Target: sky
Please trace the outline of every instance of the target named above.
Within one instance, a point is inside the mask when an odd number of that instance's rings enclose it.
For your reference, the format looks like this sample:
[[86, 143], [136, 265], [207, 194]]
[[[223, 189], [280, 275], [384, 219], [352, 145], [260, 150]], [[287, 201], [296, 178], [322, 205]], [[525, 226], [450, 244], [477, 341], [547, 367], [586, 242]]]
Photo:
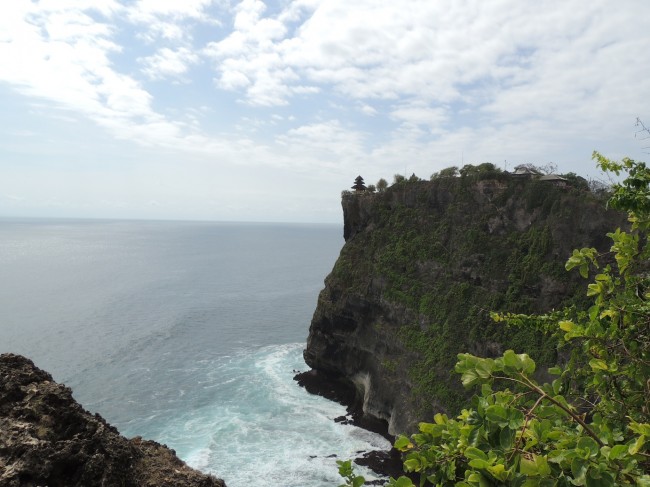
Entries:
[[600, 178], [591, 157], [593, 149], [613, 158], [629, 157], [650, 161], [648, 145], [636, 132], [637, 116], [650, 126], [650, 2], [646, 0], [406, 0], [240, 0], [5, 0], [0, 10], [0, 216], [162, 219], [279, 222], [341, 223], [340, 191], [350, 188], [358, 174], [371, 184], [383, 177], [391, 183], [395, 174], [425, 178], [447, 166], [491, 162], [507, 170], [521, 163], [556, 164], [560, 171]]

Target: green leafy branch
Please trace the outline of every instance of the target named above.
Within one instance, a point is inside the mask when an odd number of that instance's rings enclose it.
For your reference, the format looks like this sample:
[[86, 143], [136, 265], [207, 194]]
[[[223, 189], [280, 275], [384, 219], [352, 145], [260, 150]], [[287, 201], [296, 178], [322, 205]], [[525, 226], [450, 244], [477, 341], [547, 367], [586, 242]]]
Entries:
[[354, 473], [351, 462], [350, 460], [343, 461], [337, 460], [338, 469], [339, 475], [345, 479], [347, 483], [337, 486], [340, 487], [362, 487], [365, 483], [365, 479], [363, 476], [357, 475]]

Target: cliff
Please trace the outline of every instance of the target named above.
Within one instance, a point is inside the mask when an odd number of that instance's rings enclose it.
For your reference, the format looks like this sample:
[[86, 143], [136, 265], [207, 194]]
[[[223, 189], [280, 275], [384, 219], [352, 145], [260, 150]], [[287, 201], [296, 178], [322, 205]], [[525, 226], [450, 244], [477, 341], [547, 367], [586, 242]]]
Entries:
[[129, 440], [123, 437], [99, 415], [91, 415], [74, 400], [70, 389], [54, 382], [50, 374], [39, 369], [28, 359], [15, 354], [1, 354], [0, 359], [0, 486], [40, 486], [59, 487], [126, 486], [225, 487], [223, 481], [191, 469], [175, 455], [174, 451], [163, 445], [137, 437]]
[[349, 388], [348, 402], [354, 402], [364, 418], [384, 421], [390, 434], [413, 431], [418, 421], [427, 420], [437, 411], [455, 412], [469, 399], [453, 369], [459, 351], [494, 357], [509, 348], [528, 353], [542, 364], [549, 364], [557, 358], [556, 343], [548, 343], [532, 330], [507, 328], [490, 320], [489, 311], [542, 312], [585, 300], [585, 282], [575, 273], [567, 273], [563, 267], [573, 248], [592, 246], [606, 251], [610, 244], [605, 233], [626, 222], [621, 214], [605, 210], [603, 201], [584, 188], [560, 187], [545, 181], [521, 179], [493, 170], [427, 181], [405, 181], [379, 193], [343, 193], [344, 235], [346, 242], [318, 300], [303, 357], [313, 370], [302, 376], [312, 392], [328, 394], [335, 388]]

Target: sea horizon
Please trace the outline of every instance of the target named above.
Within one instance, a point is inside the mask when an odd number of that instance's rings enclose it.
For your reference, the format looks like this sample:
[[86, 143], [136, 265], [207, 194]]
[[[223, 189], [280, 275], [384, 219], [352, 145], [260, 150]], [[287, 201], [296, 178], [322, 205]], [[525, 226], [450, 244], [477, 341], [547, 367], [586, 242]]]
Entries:
[[323, 226], [338, 226], [343, 227], [343, 221], [337, 222], [294, 221], [275, 221], [241, 220], [222, 220], [200, 219], [184, 219], [140, 217], [101, 217], [92, 216], [88, 217], [76, 216], [30, 216], [0, 215], [0, 221], [31, 221], [36, 222], [40, 221], [83, 222], [147, 222], [184, 223], [212, 223], [216, 224], [251, 225], [290, 225]]

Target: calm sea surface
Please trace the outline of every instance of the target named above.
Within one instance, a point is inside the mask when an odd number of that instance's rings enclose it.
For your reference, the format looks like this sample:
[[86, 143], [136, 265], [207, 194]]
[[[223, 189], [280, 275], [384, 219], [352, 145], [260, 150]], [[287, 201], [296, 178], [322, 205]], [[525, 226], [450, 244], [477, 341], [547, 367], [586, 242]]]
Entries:
[[331, 419], [346, 413], [341, 406], [308, 394], [293, 382], [294, 370], [306, 370], [302, 354], [318, 293], [343, 244], [340, 225], [241, 224], [194, 222], [133, 222], [117, 221], [0, 219], [0, 352], [21, 353], [74, 389], [74, 397], [92, 412], [98, 412], [127, 436], [139, 435], [167, 444], [192, 466], [222, 476], [230, 487], [257, 486], [318, 487], [340, 484], [334, 457], [351, 458], [357, 451], [389, 447], [383, 438], [355, 427], [334, 423]]

